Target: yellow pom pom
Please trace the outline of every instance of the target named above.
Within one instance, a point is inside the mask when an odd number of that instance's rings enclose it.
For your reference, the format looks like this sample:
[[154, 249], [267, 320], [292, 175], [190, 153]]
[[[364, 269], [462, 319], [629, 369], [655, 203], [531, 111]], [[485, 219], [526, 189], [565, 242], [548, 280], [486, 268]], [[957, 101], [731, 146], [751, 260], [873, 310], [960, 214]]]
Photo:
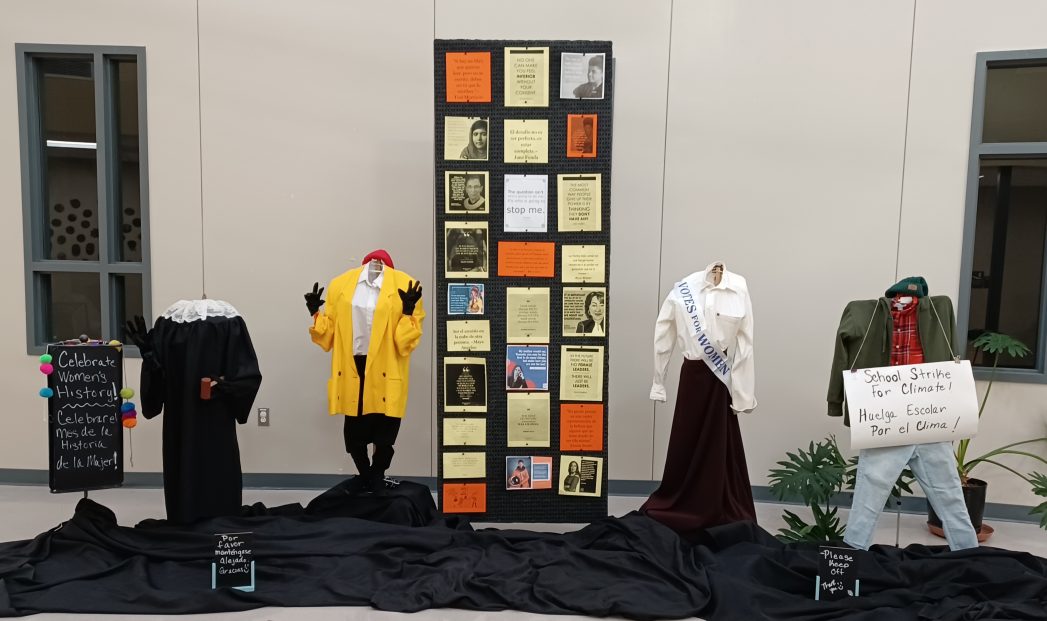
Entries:
[[135, 393], [133, 389], [125, 387], [126, 388], [121, 389], [119, 393], [120, 397], [124, 399], [131, 399]]

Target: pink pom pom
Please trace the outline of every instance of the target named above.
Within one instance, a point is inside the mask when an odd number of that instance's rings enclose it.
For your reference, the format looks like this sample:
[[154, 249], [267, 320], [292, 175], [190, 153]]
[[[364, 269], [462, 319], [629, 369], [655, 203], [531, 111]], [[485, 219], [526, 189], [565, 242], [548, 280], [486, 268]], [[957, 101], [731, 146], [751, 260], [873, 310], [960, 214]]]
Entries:
[[45, 363], [40, 365], [39, 369], [43, 374], [48, 375], [52, 374], [54, 369], [52, 364]]

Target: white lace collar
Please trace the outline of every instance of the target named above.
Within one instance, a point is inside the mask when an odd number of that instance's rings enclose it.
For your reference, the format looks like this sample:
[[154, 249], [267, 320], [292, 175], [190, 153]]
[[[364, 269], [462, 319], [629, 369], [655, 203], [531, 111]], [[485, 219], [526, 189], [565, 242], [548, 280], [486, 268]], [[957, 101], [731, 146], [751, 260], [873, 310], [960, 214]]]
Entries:
[[180, 300], [172, 305], [163, 313], [163, 317], [177, 323], [185, 323], [204, 320], [209, 317], [223, 317], [230, 318], [239, 317], [240, 313], [230, 304], [220, 300], [204, 299], [202, 300]]

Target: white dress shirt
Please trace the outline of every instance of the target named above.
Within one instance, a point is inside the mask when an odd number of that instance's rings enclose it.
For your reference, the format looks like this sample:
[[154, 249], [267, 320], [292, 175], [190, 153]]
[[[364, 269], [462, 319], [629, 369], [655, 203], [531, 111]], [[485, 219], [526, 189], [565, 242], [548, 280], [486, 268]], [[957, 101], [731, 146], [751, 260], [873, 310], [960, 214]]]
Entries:
[[370, 343], [373, 320], [376, 305], [384, 276], [384, 269], [373, 282], [368, 280], [369, 267], [365, 267], [361, 272], [352, 299], [353, 335], [353, 355], [367, 355]]
[[[704, 271], [689, 275], [684, 280], [702, 283], [694, 298], [703, 312], [705, 333], [721, 351], [726, 351], [731, 364], [730, 380], [731, 408], [736, 412], [750, 412], [756, 407], [753, 350], [753, 321], [751, 300], [744, 277], [726, 270], [724, 263], [719, 261], [709, 265]], [[669, 294], [663, 303], [656, 322], [654, 338], [654, 379], [650, 395], [651, 400], [666, 401], [664, 378], [670, 357], [675, 347], [679, 347], [685, 358], [691, 360], [703, 360], [702, 349], [690, 330], [689, 323], [684, 307], [677, 297]], [[714, 286], [711, 270], [716, 264], [724, 267], [720, 283]]]

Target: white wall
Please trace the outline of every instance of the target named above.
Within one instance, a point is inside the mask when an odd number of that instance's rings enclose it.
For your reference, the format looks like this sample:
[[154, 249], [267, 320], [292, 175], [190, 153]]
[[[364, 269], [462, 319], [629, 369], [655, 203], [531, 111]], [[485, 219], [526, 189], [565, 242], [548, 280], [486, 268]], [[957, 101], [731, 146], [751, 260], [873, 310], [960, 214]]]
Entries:
[[[911, 9], [902, 3], [853, 4], [828, 1], [779, 3], [707, 1], [675, 4], [660, 291], [668, 291], [674, 281], [719, 259], [748, 279], [754, 306], [758, 409], [741, 420], [752, 483], [764, 485], [766, 472], [790, 449], [832, 433], [846, 435], [841, 419], [828, 419], [825, 402], [836, 327], [846, 301], [879, 296], [893, 282], [904, 135]], [[671, 401], [657, 408], [656, 446], [665, 446], [674, 411]]]
[[[1047, 34], [1037, 26], [1047, 20], [1047, 4], [1033, 0], [1009, 0], [988, 5], [976, 0], [919, 0], [916, 12], [905, 173], [905, 182], [899, 246], [899, 270], [904, 274], [922, 272], [939, 291], [955, 296], [960, 288], [960, 261], [976, 52], [1047, 48]], [[1010, 383], [996, 384], [971, 451], [983, 452], [1020, 439], [1047, 435], [1047, 386]], [[1043, 502], [1030, 492], [1027, 484], [989, 464], [975, 470], [975, 474], [990, 481], [990, 501], [1032, 505]], [[1044, 472], [1043, 465], [1027, 457], [1007, 460], [1023, 473], [1035, 469]], [[1041, 443], [1037, 453], [1047, 456], [1047, 448]]]
[[[199, 291], [201, 269], [199, 249], [201, 236], [198, 217], [200, 200], [200, 172], [198, 135], [195, 4], [181, 0], [159, 0], [150, 4], [148, 12], [135, 0], [101, 0], [89, 4], [65, 0], [42, 0], [38, 2], [7, 2], [0, 11], [0, 48], [6, 61], [0, 63], [0, 198], [5, 226], [0, 229], [0, 262], [6, 267], [0, 275], [0, 286], [7, 293], [0, 307], [0, 322], [8, 331], [7, 344], [0, 349], [3, 391], [7, 398], [0, 436], [0, 467], [47, 469], [46, 409], [36, 392], [44, 383], [34, 358], [25, 354], [25, 314], [19, 144], [14, 45], [20, 43], [147, 46], [150, 191], [154, 308]], [[157, 471], [160, 467], [160, 425], [143, 423], [134, 432], [135, 470]], [[136, 378], [140, 368], [137, 361], [129, 361], [126, 368], [129, 378]]]
[[[25, 0], [5, 3], [0, 23], [0, 47], [13, 57], [14, 43], [72, 43], [147, 46], [149, 168], [154, 310], [201, 292], [201, 248], [208, 295], [234, 302], [249, 321], [266, 379], [256, 405], [272, 408], [272, 426], [241, 428], [242, 461], [247, 472], [335, 473], [347, 469], [338, 420], [326, 417], [323, 388], [329, 358], [309, 342], [302, 294], [316, 281], [326, 282], [376, 247], [389, 249], [398, 267], [433, 283], [432, 38], [606, 39], [615, 42], [616, 78], [611, 286], [615, 292], [610, 378], [610, 476], [615, 479], [660, 478], [679, 360], [671, 364], [668, 406], [649, 402], [650, 330], [662, 297], [674, 280], [719, 258], [749, 279], [755, 306], [759, 409], [742, 421], [752, 482], [765, 485], [767, 469], [787, 451], [845, 428], [824, 414], [833, 336], [842, 306], [850, 299], [875, 297], [900, 276], [923, 274], [936, 292], [957, 295], [975, 52], [1047, 47], [1047, 6], [1035, 1], [994, 3], [992, 12], [973, 0], [913, 0], [860, 4], [817, 0], [770, 3], [751, 0], [531, 2], [449, 0], [373, 3], [207, 0], [186, 0], [156, 2]], [[0, 468], [46, 468], [43, 406], [32, 389], [41, 379], [24, 347], [21, 204], [15, 62], [0, 66], [0, 197], [9, 225], [0, 230], [1, 287], [8, 292], [0, 317], [13, 336], [0, 352], [7, 406], [0, 442]], [[412, 387], [393, 470], [400, 475], [433, 475], [435, 462], [431, 322], [428, 339], [412, 359]], [[1047, 388], [1036, 385], [997, 385], [979, 444], [1001, 443], [1047, 430]], [[136, 471], [159, 471], [159, 423], [143, 422], [135, 431]], [[1022, 484], [987, 470], [993, 502], [1033, 504], [1035, 499]]]

